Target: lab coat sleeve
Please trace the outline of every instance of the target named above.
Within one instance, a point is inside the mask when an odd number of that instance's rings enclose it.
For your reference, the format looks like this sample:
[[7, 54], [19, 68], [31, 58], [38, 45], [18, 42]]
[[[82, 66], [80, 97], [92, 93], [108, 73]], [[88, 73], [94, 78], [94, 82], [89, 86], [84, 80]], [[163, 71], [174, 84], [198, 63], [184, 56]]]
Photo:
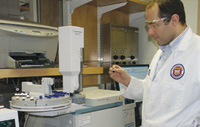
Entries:
[[128, 87], [124, 86], [125, 85], [120, 86], [120, 93], [123, 97], [136, 100], [142, 100], [143, 96], [143, 92], [145, 80], [138, 79], [134, 77], [131, 77], [131, 80]]

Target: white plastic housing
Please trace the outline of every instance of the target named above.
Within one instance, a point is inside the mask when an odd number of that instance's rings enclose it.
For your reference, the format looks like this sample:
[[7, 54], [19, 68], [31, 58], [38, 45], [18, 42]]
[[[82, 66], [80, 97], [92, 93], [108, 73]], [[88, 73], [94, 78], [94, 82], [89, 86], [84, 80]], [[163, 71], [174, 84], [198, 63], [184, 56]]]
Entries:
[[34, 92], [34, 96], [38, 96], [42, 95], [44, 97], [46, 95], [50, 95], [52, 94], [52, 90], [51, 87], [54, 83], [54, 79], [52, 78], [42, 78], [42, 82], [41, 86], [40, 84], [34, 84], [31, 82], [22, 82], [22, 91], [25, 92], [29, 93], [33, 95]]
[[63, 76], [63, 91], [68, 93], [72, 93], [79, 88], [79, 76], [81, 69], [81, 59], [82, 55], [81, 50], [84, 46], [84, 29], [79, 27], [71, 26], [62, 26], [64, 27], [59, 27], [59, 70], [60, 72]]

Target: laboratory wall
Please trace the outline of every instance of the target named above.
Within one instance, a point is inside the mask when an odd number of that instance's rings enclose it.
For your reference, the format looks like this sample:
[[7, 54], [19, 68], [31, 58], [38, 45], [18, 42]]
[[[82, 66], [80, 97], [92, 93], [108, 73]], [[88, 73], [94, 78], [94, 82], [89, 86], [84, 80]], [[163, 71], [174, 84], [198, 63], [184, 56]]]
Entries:
[[[151, 61], [158, 48], [157, 44], [156, 43], [152, 38], [148, 36], [147, 31], [145, 27], [145, 12], [139, 12], [141, 13], [137, 13], [131, 14], [129, 16], [129, 20], [130, 26], [138, 27], [139, 29], [139, 54], [138, 63], [141, 64], [149, 64]], [[200, 27], [199, 25], [198, 27], [198, 18], [200, 18], [199, 14], [198, 13], [198, 5], [200, 0], [182, 0], [183, 3], [185, 7], [186, 17], [187, 24], [191, 27], [194, 33], [196, 33], [198, 32], [197, 28]]]
[[192, 29], [194, 33], [197, 33], [198, 19], [198, 0], [182, 0], [183, 3], [185, 7], [186, 19], [187, 23]]
[[130, 14], [130, 26], [137, 27], [139, 28], [139, 53], [138, 64], [150, 64], [152, 58], [156, 52], [158, 48], [158, 47], [156, 43], [152, 38], [148, 36], [146, 27], [145, 26], [145, 12], [139, 12], [141, 13]]
[[197, 34], [200, 35], [200, 22], [199, 24], [200, 20], [200, 0], [198, 0], [198, 19], [197, 24], [198, 22], [197, 30]]

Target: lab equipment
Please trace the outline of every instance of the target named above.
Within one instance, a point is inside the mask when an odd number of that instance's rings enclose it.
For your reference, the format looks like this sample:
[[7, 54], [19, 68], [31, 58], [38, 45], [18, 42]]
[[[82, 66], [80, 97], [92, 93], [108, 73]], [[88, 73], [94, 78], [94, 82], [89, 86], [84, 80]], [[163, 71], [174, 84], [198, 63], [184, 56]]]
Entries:
[[136, 63], [138, 56], [138, 40], [139, 36], [138, 31], [139, 29], [135, 27], [123, 26], [118, 25], [114, 24], [102, 24], [101, 27], [101, 33], [102, 57], [104, 67], [109, 67], [114, 64], [121, 65], [133, 65]]
[[81, 71], [81, 60], [83, 53], [82, 55], [81, 48], [85, 47], [84, 46], [84, 32], [83, 28], [71, 26], [66, 26], [62, 27], [59, 27], [59, 69], [63, 76], [63, 91], [70, 93], [74, 93], [74, 91], [78, 89], [80, 85], [79, 84], [79, 75]]
[[[134, 105], [128, 107], [123, 105], [123, 100], [120, 95], [118, 91], [105, 90], [101, 90], [97, 88], [91, 89], [82, 89], [84, 90], [80, 93], [85, 96], [85, 104], [76, 104], [71, 101], [72, 97], [68, 96], [75, 94], [75, 92], [80, 86], [79, 76], [81, 72], [81, 61], [82, 57], [81, 48], [83, 48], [83, 28], [71, 26], [65, 26], [59, 28], [59, 63], [60, 71], [63, 75], [63, 93], [69, 93], [64, 95], [64, 97], [58, 97], [45, 98], [48, 94], [50, 95], [55, 93], [51, 91], [52, 79], [45, 79], [44, 83], [42, 80], [42, 85], [35, 85], [31, 83], [23, 83], [23, 91], [29, 93], [30, 96], [28, 100], [22, 96], [21, 98], [17, 95], [13, 97], [11, 103], [11, 107], [16, 110], [28, 112], [28, 118], [26, 122], [26, 126], [49, 127], [61, 127], [65, 126], [70, 127], [109, 127], [113, 126], [118, 127], [135, 127], [134, 115]], [[28, 105], [25, 107], [24, 105]]]
[[84, 106], [86, 108], [78, 109], [77, 109], [70, 113], [68, 113], [54, 117], [41, 117], [34, 115], [33, 114], [29, 116], [29, 120], [27, 124], [28, 126], [47, 127], [45, 126], [52, 127], [61, 127], [65, 126], [70, 127], [119, 127], [135, 127], [135, 114], [134, 110], [135, 106], [134, 103], [129, 104], [125, 102], [124, 101], [122, 97], [120, 96], [119, 91], [116, 91], [99, 89], [96, 87], [92, 87], [88, 88], [84, 88], [82, 92], [81, 93], [85, 95], [86, 99], [86, 102]]
[[[101, 57], [100, 59], [104, 68], [104, 74], [100, 76], [103, 85], [104, 84], [108, 84], [111, 82], [111, 78], [109, 76], [108, 72], [110, 67], [115, 64], [118, 65], [134, 65], [137, 63], [138, 55], [138, 48], [139, 29], [135, 27], [125, 26], [118, 25], [114, 24], [102, 24], [101, 27]], [[107, 88], [110, 86], [106, 87]]]
[[69, 26], [67, 27], [63, 27], [59, 29], [60, 34], [59, 39], [60, 47], [59, 52], [60, 50], [60, 63], [59, 61], [60, 66], [59, 67], [60, 71], [63, 75], [63, 91], [52, 91], [51, 86], [54, 82], [52, 78], [43, 78], [42, 80], [42, 84], [34, 84], [30, 82], [23, 82], [22, 85], [22, 93], [18, 94], [15, 94], [10, 102], [10, 107], [15, 110], [27, 112], [29, 115], [32, 114], [38, 116], [56, 116], [73, 112], [78, 109], [80, 109], [85, 108], [85, 107], [81, 105], [71, 104], [71, 99], [68, 93], [72, 93], [79, 88], [79, 74], [81, 71], [81, 50], [79, 49], [83, 48], [83, 28]]
[[118, 91], [108, 90], [99, 89], [95, 87], [90, 87], [92, 88], [87, 88], [82, 91], [81, 93], [85, 95], [86, 97], [86, 106], [91, 106], [91, 107], [104, 105], [111, 104], [115, 103], [122, 102], [122, 99]]
[[[13, 109], [15, 109], [20, 111], [33, 112], [47, 111], [60, 110], [65, 109], [70, 107], [71, 105], [71, 100], [68, 93], [72, 93], [79, 88], [79, 74], [81, 70], [81, 53], [80, 49], [84, 47], [83, 40], [83, 28], [77, 27], [68, 26], [66, 27], [60, 27], [59, 32], [60, 33], [59, 40], [60, 50], [59, 48], [60, 54], [60, 58], [59, 67], [60, 71], [63, 75], [63, 91], [60, 92], [51, 90], [51, 85], [54, 83], [52, 78], [43, 78], [42, 80], [42, 84], [34, 84], [30, 82], [23, 82], [22, 85], [22, 90], [25, 94], [17, 95], [13, 96], [9, 106]], [[67, 111], [66, 112], [62, 112], [62, 113], [66, 113]]]
[[19, 127], [19, 125], [18, 112], [16, 111], [5, 108], [0, 108], [0, 117], [1, 115], [0, 120], [0, 127]]
[[0, 68], [21, 68], [40, 67], [52, 67], [56, 57], [58, 41], [57, 39], [58, 37], [58, 32], [57, 28], [29, 22], [20, 21], [16, 20], [0, 19], [0, 40], [1, 38], [0, 45], [1, 45], [0, 50], [0, 60], [1, 58], [0, 64]]
[[11, 109], [16, 109], [14, 110], [29, 112], [52, 111], [65, 109], [70, 107], [71, 105], [71, 101], [68, 94], [67, 93], [60, 91], [53, 91], [52, 93], [51, 85], [55, 84], [54, 83], [54, 80], [51, 78], [44, 78], [42, 79], [42, 83], [41, 85], [37, 84], [33, 84], [32, 82], [23, 82], [22, 85], [22, 93], [16, 93], [15, 96], [13, 96], [10, 102], [10, 105]]

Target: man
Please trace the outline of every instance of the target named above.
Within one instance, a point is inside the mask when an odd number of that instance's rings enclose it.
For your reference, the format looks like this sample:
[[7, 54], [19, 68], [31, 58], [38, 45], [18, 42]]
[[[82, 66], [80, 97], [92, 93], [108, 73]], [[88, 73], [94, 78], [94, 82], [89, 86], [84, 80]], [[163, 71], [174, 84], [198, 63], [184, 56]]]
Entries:
[[142, 127], [197, 127], [200, 122], [200, 52], [200, 37], [193, 33], [190, 27], [186, 25], [184, 8], [183, 3], [179, 0], [152, 0], [146, 9], [146, 21], [148, 28], [148, 34], [154, 38], [157, 42], [160, 48], [155, 55], [150, 65], [148, 74], [144, 80], [140, 80], [130, 76], [121, 68], [117, 65], [113, 65], [110, 69], [109, 73], [111, 78], [112, 78], [118, 82], [124, 84], [123, 88], [120, 90], [123, 96], [134, 99], [138, 100], [143, 99], [142, 116]]

